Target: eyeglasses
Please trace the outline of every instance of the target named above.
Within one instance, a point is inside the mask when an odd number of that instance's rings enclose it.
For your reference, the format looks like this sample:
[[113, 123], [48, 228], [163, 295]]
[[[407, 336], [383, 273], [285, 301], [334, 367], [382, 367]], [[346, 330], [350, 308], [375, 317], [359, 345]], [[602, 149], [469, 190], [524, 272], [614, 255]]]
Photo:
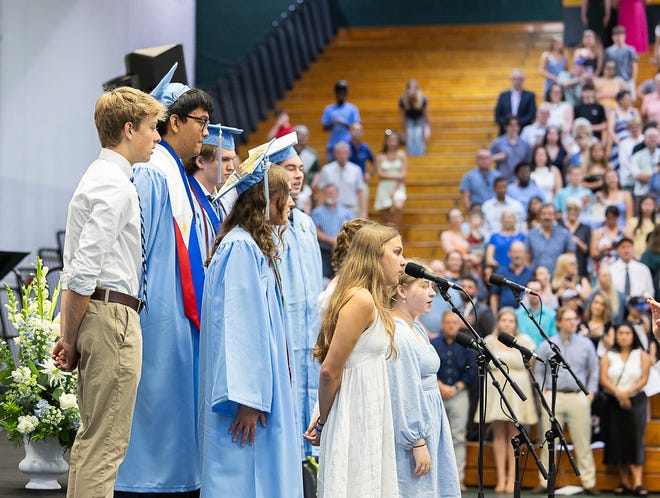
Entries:
[[208, 127], [210, 120], [209, 118], [205, 117], [199, 117], [191, 115], [187, 115], [184, 117], [192, 119], [199, 123], [202, 127], [202, 131], [206, 131]]

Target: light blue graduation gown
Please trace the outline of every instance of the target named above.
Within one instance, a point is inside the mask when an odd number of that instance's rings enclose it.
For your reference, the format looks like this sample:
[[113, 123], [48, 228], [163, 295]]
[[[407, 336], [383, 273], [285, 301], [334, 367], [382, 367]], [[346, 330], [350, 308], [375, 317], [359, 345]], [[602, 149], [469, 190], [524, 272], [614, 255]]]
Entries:
[[[395, 319], [395, 340], [398, 356], [388, 361], [388, 370], [394, 427], [397, 476], [400, 495], [423, 498], [448, 497], [456, 498], [461, 496], [460, 486], [450, 427], [438, 386], [436, 374], [440, 366], [440, 358], [431, 344], [421, 323], [415, 322], [412, 329], [405, 321]], [[411, 447], [421, 438], [425, 439], [431, 459], [431, 471], [426, 475], [419, 477], [414, 474], [415, 465]], [[424, 345], [417, 339], [423, 339]]]
[[[302, 497], [302, 474], [299, 441], [301, 434], [297, 430], [294, 418], [294, 399], [289, 367], [281, 295], [276, 282], [276, 276], [267, 259], [247, 232], [238, 226], [227, 234], [217, 249], [207, 272], [202, 304], [200, 372], [200, 411], [199, 428], [202, 459], [202, 481], [201, 496], [209, 498], [225, 497]], [[239, 404], [266, 412], [266, 429], [258, 421], [254, 445], [239, 446], [240, 440], [234, 443], [228, 431], [238, 412]]]
[[162, 172], [152, 165], [140, 165], [134, 168], [134, 178], [144, 219], [147, 262], [147, 289], [148, 309], [140, 314], [143, 339], [143, 358], [141, 378], [138, 389], [129, 447], [126, 457], [119, 468], [115, 490], [134, 492], [178, 492], [198, 489], [200, 485], [198, 440], [196, 428], [197, 404], [196, 360], [199, 348], [198, 333], [184, 314], [180, 280], [177, 264], [173, 219], [166, 179]]
[[[309, 425], [317, 396], [320, 365], [312, 356], [312, 349], [316, 343], [320, 324], [318, 305], [318, 297], [322, 289], [322, 263], [316, 228], [310, 216], [295, 207], [292, 211], [292, 219], [284, 234], [284, 245], [281, 260], [278, 266], [281, 275], [286, 315], [286, 329], [293, 355], [296, 396], [296, 420], [298, 434], [304, 433]], [[300, 438], [302, 456], [312, 456], [312, 446], [305, 440]], [[318, 456], [318, 448], [314, 448], [314, 454]]]

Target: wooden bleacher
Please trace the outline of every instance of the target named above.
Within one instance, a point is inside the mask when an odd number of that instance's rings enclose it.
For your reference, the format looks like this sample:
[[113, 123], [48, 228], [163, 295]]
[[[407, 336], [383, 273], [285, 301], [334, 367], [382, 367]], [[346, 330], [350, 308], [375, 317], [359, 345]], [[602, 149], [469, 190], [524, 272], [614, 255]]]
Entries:
[[[342, 29], [310, 68], [277, 105], [290, 113], [292, 124], [306, 124], [310, 130], [310, 143], [323, 157], [327, 135], [320, 123], [323, 108], [334, 100], [333, 87], [336, 80], [345, 79], [349, 82], [349, 100], [359, 107], [365, 129], [364, 140], [376, 153], [381, 147], [385, 128], [400, 129], [397, 102], [408, 79], [416, 77], [428, 99], [431, 117], [432, 137], [424, 157], [410, 159], [403, 233], [406, 255], [428, 258], [443, 256], [439, 243], [440, 234], [446, 227], [446, 213], [452, 206], [460, 206], [459, 181], [463, 174], [474, 165], [476, 149], [487, 145], [496, 137], [497, 129], [493, 121], [493, 109], [498, 93], [508, 87], [510, 70], [519, 66], [526, 74], [525, 88], [536, 92], [539, 101], [543, 78], [537, 73], [540, 53], [549, 46], [550, 37], [562, 29], [561, 23], [526, 23], [520, 24], [367, 28]], [[660, 491], [660, 396], [653, 399], [652, 419], [647, 428], [647, 459], [644, 482], [649, 491]], [[612, 490], [618, 483], [615, 470], [602, 466], [602, 450], [596, 450], [595, 457], [598, 464], [598, 487]], [[274, 118], [271, 113], [239, 152], [243, 158], [247, 149], [264, 141]], [[467, 485], [476, 485], [477, 443], [468, 443]], [[564, 456], [556, 485], [579, 484], [579, 480], [571, 475]], [[485, 485], [495, 485], [495, 471], [489, 444], [486, 450]], [[648, 62], [648, 56], [641, 56], [639, 81], [653, 77], [656, 68]], [[523, 484], [529, 488], [537, 484], [536, 472], [530, 459]], [[372, 179], [370, 186], [372, 203], [377, 179]], [[372, 209], [370, 216], [378, 218]]]

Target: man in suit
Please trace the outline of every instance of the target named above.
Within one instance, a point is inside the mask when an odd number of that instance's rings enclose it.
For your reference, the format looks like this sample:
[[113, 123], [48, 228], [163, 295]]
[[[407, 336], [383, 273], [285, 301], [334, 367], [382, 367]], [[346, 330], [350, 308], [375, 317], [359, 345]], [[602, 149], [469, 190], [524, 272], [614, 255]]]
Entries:
[[503, 92], [499, 95], [495, 111], [495, 119], [500, 128], [500, 134], [506, 132], [504, 128], [506, 119], [509, 115], [517, 117], [521, 128], [531, 124], [535, 117], [536, 113], [536, 97], [533, 91], [523, 90], [524, 74], [520, 69], [514, 69], [511, 74], [512, 85], [511, 89]]

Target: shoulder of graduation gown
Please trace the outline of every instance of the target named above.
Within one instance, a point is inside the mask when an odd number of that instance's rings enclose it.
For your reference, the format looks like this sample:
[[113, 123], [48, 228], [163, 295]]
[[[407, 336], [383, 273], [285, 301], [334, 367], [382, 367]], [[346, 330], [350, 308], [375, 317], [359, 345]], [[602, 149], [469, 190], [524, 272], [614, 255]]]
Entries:
[[[293, 353], [296, 396], [296, 420], [299, 432], [303, 433], [308, 427], [317, 396], [320, 365], [312, 356], [311, 352], [316, 342], [320, 324], [318, 305], [318, 296], [322, 290], [322, 265], [316, 227], [311, 217], [295, 207], [292, 211], [292, 219], [284, 233], [284, 247], [280, 250], [281, 258], [279, 268], [282, 279], [286, 317], [286, 328]], [[303, 455], [307, 456], [319, 453], [303, 438], [300, 442]]]
[[178, 492], [199, 489], [200, 483], [198, 438], [196, 429], [197, 413], [197, 363], [199, 344], [198, 334], [184, 314], [175, 245], [174, 224], [165, 175], [151, 164], [135, 166], [134, 177], [144, 220], [147, 263], [148, 308], [140, 314], [143, 339], [143, 356], [141, 377], [138, 389], [128, 452], [119, 469], [115, 489], [122, 491], [143, 492]]
[[[302, 438], [295, 425], [293, 393], [288, 365], [288, 355], [281, 298], [273, 269], [250, 235], [241, 228], [234, 228], [222, 240], [208, 268], [202, 306], [200, 361], [200, 419], [199, 428], [202, 459], [202, 497], [234, 496], [257, 497], [302, 497], [301, 457], [298, 440]], [[232, 441], [228, 430], [241, 404], [266, 412], [266, 429], [258, 423], [255, 444], [243, 447]]]

